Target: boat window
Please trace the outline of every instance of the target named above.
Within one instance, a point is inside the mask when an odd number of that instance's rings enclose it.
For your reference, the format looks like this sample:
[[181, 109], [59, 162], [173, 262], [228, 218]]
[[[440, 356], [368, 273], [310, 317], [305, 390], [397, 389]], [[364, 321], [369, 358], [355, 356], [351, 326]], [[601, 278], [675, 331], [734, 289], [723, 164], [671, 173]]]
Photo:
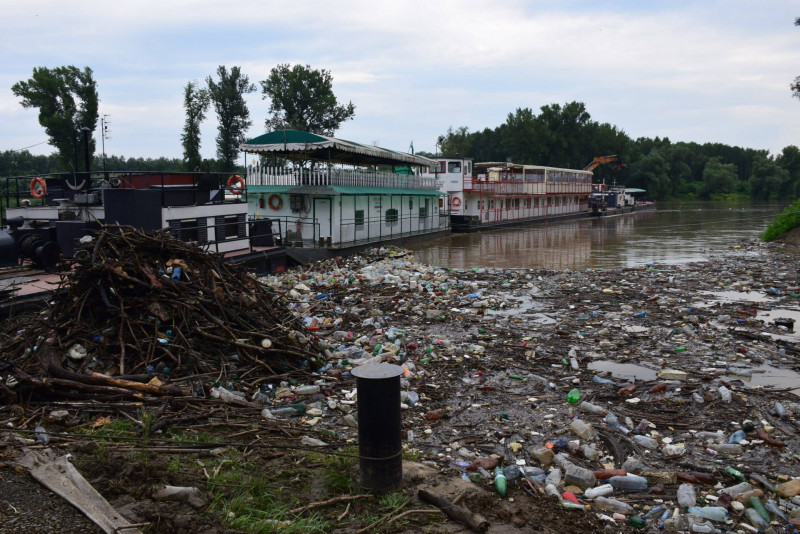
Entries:
[[447, 171], [449, 173], [461, 173], [461, 162], [448, 162], [448, 166]]
[[466, 161], [465, 164], [466, 173], [467, 175], [471, 175], [472, 173], [472, 162], [470, 161]]
[[397, 222], [399, 219], [398, 209], [391, 208], [386, 210], [385, 215], [385, 222], [391, 225]]
[[356, 228], [363, 228], [364, 224], [365, 213], [364, 210], [355, 210], [354, 219], [355, 224]]
[[438, 162], [437, 165], [429, 167], [429, 173], [439, 173], [444, 172], [443, 166], [443, 162]]

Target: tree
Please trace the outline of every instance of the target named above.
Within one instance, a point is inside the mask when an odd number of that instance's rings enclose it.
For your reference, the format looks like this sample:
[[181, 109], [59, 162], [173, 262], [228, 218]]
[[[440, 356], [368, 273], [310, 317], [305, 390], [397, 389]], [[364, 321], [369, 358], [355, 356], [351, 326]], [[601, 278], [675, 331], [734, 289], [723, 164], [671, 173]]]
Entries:
[[245, 141], [245, 132], [252, 123], [249, 119], [249, 111], [242, 95], [256, 91], [255, 85], [250, 83], [247, 75], [242, 75], [239, 67], [233, 66], [229, 74], [225, 66], [219, 66], [217, 70], [219, 81], [215, 82], [211, 76], [207, 77], [209, 97], [214, 106], [218, 118], [217, 153], [222, 171], [229, 171], [235, 169], [235, 161], [238, 155], [239, 145]]
[[720, 157], [714, 157], [708, 160], [703, 171], [703, 186], [700, 191], [701, 198], [709, 198], [713, 195], [722, 195], [734, 192], [736, 188], [737, 180], [737, 173], [736, 166], [732, 164], [723, 164]]
[[[795, 80], [790, 86], [792, 90], [794, 98], [800, 98], [800, 75]], [[795, 19], [795, 26], [800, 26], [800, 17]]]
[[344, 121], [352, 119], [355, 113], [355, 107], [351, 101], [346, 105], [339, 105], [332, 89], [332, 77], [329, 71], [313, 69], [309, 66], [281, 64], [272, 69], [267, 79], [261, 81], [263, 99], [271, 99], [268, 117], [265, 124], [268, 131], [284, 128], [294, 129], [323, 135], [332, 136]]
[[754, 162], [751, 175], [749, 181], [751, 198], [758, 200], [768, 200], [771, 196], [780, 194], [785, 188], [790, 179], [790, 172], [777, 164], [771, 157], [759, 156]]
[[193, 170], [200, 166], [202, 159], [199, 151], [201, 142], [200, 137], [200, 125], [205, 118], [210, 102], [209, 91], [206, 89], [197, 89], [197, 82], [188, 82], [184, 90], [184, 107], [186, 111], [186, 118], [183, 131], [181, 138], [184, 151], [184, 165], [187, 170]]
[[637, 186], [646, 189], [650, 197], [660, 199], [668, 196], [671, 192], [671, 186], [669, 174], [670, 170], [668, 161], [658, 152], [654, 150], [642, 158], [631, 164], [631, 186]]
[[[39, 108], [39, 122], [50, 139], [48, 143], [56, 148], [63, 167], [78, 170], [78, 155], [81, 151], [82, 135], [81, 128], [87, 128], [94, 132], [98, 118], [98, 94], [92, 71], [88, 66], [81, 70], [74, 66], [64, 66], [51, 69], [44, 67], [34, 68], [32, 77], [28, 80], [18, 82], [12, 86], [12, 92], [22, 99], [21, 105], [26, 108]], [[94, 154], [95, 144], [90, 132], [89, 139], [89, 150], [90, 156]]]

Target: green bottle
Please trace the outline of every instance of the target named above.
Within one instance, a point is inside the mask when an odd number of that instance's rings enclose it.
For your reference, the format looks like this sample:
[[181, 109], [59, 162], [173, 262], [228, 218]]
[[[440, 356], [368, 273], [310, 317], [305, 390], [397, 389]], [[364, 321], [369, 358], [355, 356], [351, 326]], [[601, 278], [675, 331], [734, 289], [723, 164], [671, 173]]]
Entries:
[[504, 498], [507, 496], [508, 484], [507, 479], [502, 469], [499, 466], [494, 469], [494, 482], [495, 488], [497, 492], [500, 496]]
[[760, 498], [755, 496], [750, 498], [748, 502], [751, 507], [768, 523], [772, 520], [769, 513], [765, 508]]
[[726, 466], [724, 470], [726, 473], [733, 477], [742, 482], [745, 482], [746, 480], [744, 476], [741, 472], [734, 468], [730, 466]]
[[645, 520], [640, 517], [636, 516], [633, 516], [629, 518], [629, 525], [638, 530], [639, 529], [645, 528], [647, 525]]
[[573, 404], [577, 403], [580, 398], [580, 392], [577, 388], [569, 391], [567, 395], [567, 401], [569, 404]]

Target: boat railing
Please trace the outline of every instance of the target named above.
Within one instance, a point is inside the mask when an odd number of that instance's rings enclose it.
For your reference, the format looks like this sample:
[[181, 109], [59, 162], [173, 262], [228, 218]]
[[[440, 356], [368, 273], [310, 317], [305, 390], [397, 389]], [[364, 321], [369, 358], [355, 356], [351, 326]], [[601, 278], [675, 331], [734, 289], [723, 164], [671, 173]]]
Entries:
[[433, 190], [437, 188], [437, 180], [433, 177], [391, 173], [368, 169], [347, 169], [320, 167], [312, 169], [307, 168], [277, 167], [265, 166], [258, 163], [247, 167], [246, 185], [259, 186], [349, 186], [403, 189], [418, 189]]

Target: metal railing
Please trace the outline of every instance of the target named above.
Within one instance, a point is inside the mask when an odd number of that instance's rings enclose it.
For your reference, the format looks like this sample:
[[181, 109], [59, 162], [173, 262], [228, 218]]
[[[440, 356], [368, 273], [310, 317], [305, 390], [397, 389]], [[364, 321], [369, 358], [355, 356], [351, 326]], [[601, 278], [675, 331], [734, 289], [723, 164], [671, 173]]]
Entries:
[[260, 186], [272, 186], [276, 185], [293, 186], [350, 186], [437, 190], [437, 182], [435, 177], [389, 173], [366, 169], [339, 169], [317, 168], [313, 169], [284, 167], [270, 167], [257, 164], [248, 166], [246, 179], [247, 185]]

